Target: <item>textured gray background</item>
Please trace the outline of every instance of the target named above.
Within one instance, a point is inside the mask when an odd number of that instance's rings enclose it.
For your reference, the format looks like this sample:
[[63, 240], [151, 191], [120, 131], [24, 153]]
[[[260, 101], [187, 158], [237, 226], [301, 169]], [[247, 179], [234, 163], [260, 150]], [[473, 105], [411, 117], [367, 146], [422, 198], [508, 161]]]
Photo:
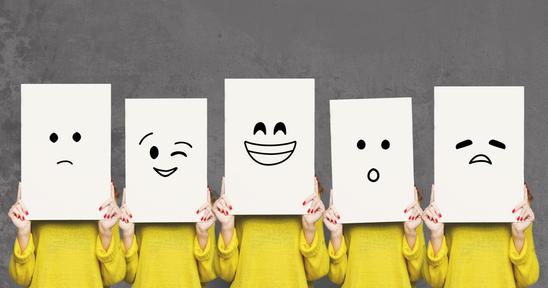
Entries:
[[[548, 260], [547, 200], [544, 189], [547, 185], [547, 152], [548, 100], [545, 95], [548, 85], [548, 4], [544, 1], [319, 1], [156, 1], [123, 0], [119, 1], [53, 1], [0, 1], [0, 211], [6, 211], [13, 202], [20, 173], [20, 83], [112, 83], [112, 174], [120, 188], [124, 182], [124, 97], [208, 97], [209, 105], [209, 182], [217, 191], [223, 171], [223, 78], [229, 77], [316, 77], [316, 172], [326, 187], [330, 187], [330, 160], [328, 98], [412, 96], [414, 107], [415, 174], [417, 185], [426, 190], [433, 180], [433, 85], [522, 85], [526, 86], [525, 176], [536, 198], [534, 205], [536, 212], [535, 239], [542, 270]], [[15, 231], [6, 217], [0, 217], [0, 287], [13, 287], [6, 270]], [[536, 287], [548, 287], [548, 274], [543, 273]], [[316, 287], [332, 287], [325, 278]], [[219, 279], [210, 287], [227, 287]]]

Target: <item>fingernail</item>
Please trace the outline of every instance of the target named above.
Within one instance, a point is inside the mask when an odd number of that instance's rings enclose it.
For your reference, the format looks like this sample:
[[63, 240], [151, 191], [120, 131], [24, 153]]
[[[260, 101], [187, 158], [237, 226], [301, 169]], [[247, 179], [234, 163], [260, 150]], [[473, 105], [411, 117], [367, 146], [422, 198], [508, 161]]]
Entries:
[[303, 201], [302, 205], [304, 205], [302, 206], [306, 205], [306, 201]]
[[24, 212], [26, 213], [24, 214], [29, 215], [29, 212], [27, 211]]
[[516, 210], [514, 209], [513, 208], [512, 213], [515, 213]]
[[441, 213], [438, 213], [438, 215], [441, 219], [442, 216]]
[[225, 215], [228, 215], [228, 213], [229, 212], [225, 211]]
[[340, 217], [341, 216], [337, 215], [337, 219], [340, 219]]
[[104, 216], [105, 220], [107, 218], [107, 214], [104, 214], [103, 218]]
[[25, 218], [26, 217], [22, 216], [22, 220], [25, 220]]
[[132, 214], [128, 215], [131, 217], [129, 218], [132, 218]]
[[99, 211], [103, 210], [102, 209], [102, 207], [99, 207]]
[[229, 204], [229, 209], [232, 210], [232, 206], [230, 205]]
[[407, 209], [406, 210], [405, 208], [404, 213], [407, 213]]
[[196, 214], [199, 214], [199, 210], [196, 210]]

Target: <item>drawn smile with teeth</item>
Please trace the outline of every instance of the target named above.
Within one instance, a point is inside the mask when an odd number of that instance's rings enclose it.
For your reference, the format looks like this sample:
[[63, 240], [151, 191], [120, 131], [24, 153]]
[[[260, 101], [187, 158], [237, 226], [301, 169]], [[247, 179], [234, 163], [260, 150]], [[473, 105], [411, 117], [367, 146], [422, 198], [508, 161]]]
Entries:
[[297, 142], [293, 141], [285, 143], [277, 144], [265, 144], [255, 143], [248, 141], [244, 141], [244, 145], [247, 152], [250, 157], [257, 163], [261, 165], [270, 166], [276, 165], [284, 162], [289, 159], [294, 152], [296, 147]]
[[483, 154], [476, 154], [469, 162], [469, 164], [478, 163], [486, 163], [490, 165], [492, 165], [492, 163], [490, 159], [487, 155]]
[[[491, 160], [487, 155], [483, 154], [478, 154], [473, 157], [470, 160], [468, 164], [481, 163], [486, 163], [490, 165], [492, 165], [492, 161]], [[455, 145], [455, 149], [459, 150], [460, 149], [473, 145], [473, 141], [469, 139], [465, 139], [465, 140], [459, 142]], [[493, 139], [492, 139], [487, 143], [491, 146], [504, 150], [506, 149], [506, 144], [500, 141]]]
[[156, 171], [159, 175], [163, 177], [167, 177], [171, 175], [177, 171], [179, 169], [176, 167], [174, 167], [170, 169], [164, 170], [165, 169], [161, 169], [154, 167], [153, 166], [154, 171]]

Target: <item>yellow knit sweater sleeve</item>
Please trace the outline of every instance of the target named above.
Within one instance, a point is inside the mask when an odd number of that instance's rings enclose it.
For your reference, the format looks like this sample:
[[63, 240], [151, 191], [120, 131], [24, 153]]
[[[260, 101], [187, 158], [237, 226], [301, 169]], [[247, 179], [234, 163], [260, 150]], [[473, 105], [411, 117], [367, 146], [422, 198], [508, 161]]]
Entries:
[[126, 273], [126, 263], [122, 246], [119, 234], [119, 229], [117, 225], [112, 229], [112, 236], [110, 244], [107, 250], [103, 248], [100, 236], [97, 236], [96, 245], [96, 256], [100, 263], [100, 267], [103, 283], [106, 286], [110, 286], [122, 281]]
[[127, 283], [132, 284], [134, 283], [138, 267], [139, 260], [139, 256], [138, 253], [139, 247], [137, 242], [137, 238], [134, 234], [133, 236], [132, 243], [130, 247], [130, 248], [125, 251], [126, 271], [124, 279]]
[[446, 242], [446, 237], [444, 236], [440, 249], [436, 255], [435, 254], [431, 242], [428, 245], [426, 259], [426, 263], [424, 264], [423, 275], [428, 284], [429, 284], [434, 288], [439, 288], [443, 287], [446, 277], [448, 269], [448, 248]]
[[225, 245], [224, 240], [221, 233], [219, 237], [217, 248], [218, 257], [218, 261], [215, 261], [216, 265], [216, 271], [220, 278], [228, 282], [232, 282], [233, 281], [238, 264], [239, 258], [239, 236], [237, 232], [238, 230], [235, 228], [231, 239], [227, 246]]
[[310, 245], [307, 242], [303, 232], [301, 229], [300, 244], [300, 251], [304, 258], [306, 277], [308, 281], [314, 281], [326, 275], [329, 270], [329, 258], [324, 238], [323, 227], [322, 221], [318, 220], [315, 224], [315, 233], [313, 241]]
[[415, 282], [422, 278], [422, 268], [425, 257], [425, 244], [422, 224], [420, 224], [416, 231], [417, 235], [416, 240], [413, 247], [410, 247], [408, 243], [407, 239], [404, 235], [402, 243], [403, 249], [402, 248], [404, 258], [406, 259], [407, 268], [409, 276], [411, 282]]
[[346, 237], [343, 236], [338, 251], [335, 252], [334, 248], [330, 240], [328, 246], [328, 252], [330, 259], [330, 266], [328, 274], [328, 278], [335, 284], [340, 285], [344, 283], [345, 278], [348, 264], [347, 251]]
[[13, 248], [13, 253], [10, 260], [9, 265], [9, 273], [11, 277], [18, 285], [26, 287], [29, 286], [32, 279], [33, 274], [35, 265], [35, 247], [32, 232], [29, 237], [28, 243], [26, 249], [22, 251], [18, 241], [16, 238]]
[[201, 248], [198, 239], [195, 235], [194, 244], [194, 256], [197, 262], [197, 265], [200, 278], [200, 282], [206, 283], [215, 279], [216, 278], [215, 267], [215, 252], [214, 254], [215, 246], [215, 227], [214, 225], [208, 229], [208, 240], [204, 249]]
[[532, 230], [532, 225], [525, 230], [525, 239], [524, 244], [520, 252], [517, 251], [512, 238], [510, 238], [509, 250], [509, 256], [514, 268], [514, 274], [517, 286], [520, 287], [527, 287], [533, 285], [538, 280], [539, 274], [539, 265], [534, 245]]

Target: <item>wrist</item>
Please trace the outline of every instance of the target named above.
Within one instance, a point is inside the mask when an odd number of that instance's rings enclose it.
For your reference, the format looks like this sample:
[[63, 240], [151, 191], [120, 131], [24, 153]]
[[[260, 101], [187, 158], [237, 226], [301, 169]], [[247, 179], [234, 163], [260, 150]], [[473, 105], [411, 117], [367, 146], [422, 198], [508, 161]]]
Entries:
[[99, 225], [99, 233], [101, 237], [108, 237], [112, 236], [112, 229], [102, 227], [102, 225]]
[[207, 237], [208, 235], [208, 231], [207, 229], [203, 229], [197, 225], [196, 226], [196, 233], [198, 237], [205, 237], [203, 236]]
[[513, 231], [512, 236], [515, 240], [524, 240], [525, 238], [525, 233], [522, 231]]
[[340, 242], [342, 238], [342, 231], [335, 231], [331, 232], [331, 241]]
[[439, 240], [443, 239], [444, 235], [442, 230], [438, 230], [440, 231], [431, 231], [430, 238], [434, 240]]
[[18, 229], [17, 232], [17, 237], [29, 237], [30, 233], [30, 229], [29, 229], [23, 228], [25, 229]]

